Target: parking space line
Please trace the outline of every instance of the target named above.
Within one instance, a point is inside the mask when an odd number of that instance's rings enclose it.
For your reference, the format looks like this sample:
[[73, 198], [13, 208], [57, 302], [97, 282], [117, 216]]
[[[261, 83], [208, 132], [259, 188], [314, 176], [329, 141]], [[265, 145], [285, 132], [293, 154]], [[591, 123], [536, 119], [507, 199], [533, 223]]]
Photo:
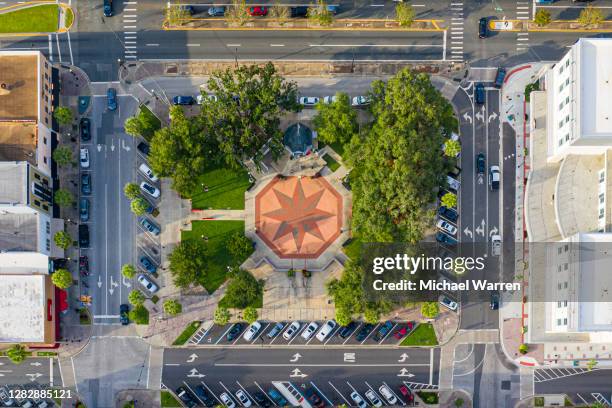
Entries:
[[203, 381], [201, 381], [202, 385], [209, 391], [220, 404], [223, 404], [221, 400], [217, 396]]
[[359, 394], [357, 391], [352, 385], [349, 381], [346, 381], [347, 384], [353, 391], [358, 393]]
[[305, 344], [306, 345], [308, 345], [316, 336], [316, 332], [314, 333], [312, 333], [311, 336]]
[[363, 326], [363, 322], [360, 322], [356, 329], [351, 333], [343, 343], [343, 345], [351, 339], [353, 335], [357, 333], [359, 329]]
[[[233, 402], [235, 399], [231, 391], [220, 381], [219, 382], [219, 383], [227, 392], [229, 398], [230, 398]], [[243, 405], [239, 402], [238, 400], [238, 405]]]
[[319, 393], [329, 404], [330, 406], [334, 406], [334, 405], [320, 389], [316, 386], [314, 382], [311, 381], [310, 383]]
[[240, 383], [241, 382], [236, 381], [236, 382], [241, 389], [247, 394], [250, 399], [254, 402], [256, 401], [253, 397]]
[[578, 393], [576, 394], [586, 405], [587, 406], [591, 405]]
[[278, 404], [272, 399], [271, 399], [261, 386], [255, 381], [254, 382], [254, 383], [261, 391], [267, 399], [271, 401], [274, 406], [278, 406]]
[[223, 333], [215, 343], [216, 346], [225, 336], [231, 329], [233, 325], [229, 325], [228, 329]]
[[393, 390], [393, 388], [389, 386], [386, 382], [383, 381], [382, 383], [386, 386], [397, 399], [401, 402], [404, 407], [406, 404], [403, 400], [403, 399], [398, 396]]
[[360, 344], [364, 344], [364, 342], [368, 340], [368, 339], [372, 334], [376, 332], [377, 328], [381, 325], [380, 324], [379, 322], [373, 329]]
[[270, 324], [271, 323], [266, 323], [266, 324], [258, 333], [254, 338], [251, 344], [254, 344], [259, 338], [259, 337], [263, 336], [264, 333], [266, 329]]
[[391, 333], [395, 330], [398, 325], [398, 323], [395, 323], [395, 324], [389, 332], [380, 340], [378, 344], [382, 344]]
[[204, 405], [205, 405], [203, 401], [199, 398], [192, 388], [184, 381], [183, 382], [183, 383], [196, 398], [199, 401]]
[[307, 329], [308, 325], [307, 323], [305, 326], [304, 324], [304, 328], [294, 335], [292, 339], [287, 343], [290, 344], [291, 344], [294, 340], [300, 336], [301, 336], [302, 332], [303, 332]]
[[[232, 344], [233, 345], [235, 345], [239, 340], [243, 338], [244, 333], [242, 330], [239, 335], [238, 335], [236, 339]], [[248, 330], [248, 326], [245, 330], [245, 331]]]
[[327, 344], [335, 335], [339, 330], [340, 328], [339, 324], [334, 331], [330, 334], [328, 338], [324, 343], [324, 345], [328, 345]]
[[347, 406], [351, 406], [351, 404], [343, 395], [329, 380], [328, 383], [338, 394], [339, 394], [342, 399], [346, 402]]
[[376, 397], [382, 401], [386, 401], [385, 400], [382, 396], [378, 395], [378, 394], [374, 388], [366, 381], [364, 381], [367, 387], [373, 392]]
[[285, 327], [282, 328], [284, 329], [280, 331], [279, 332], [270, 342], [269, 345], [271, 345], [275, 342], [277, 338], [282, 336], [283, 331], [284, 331]]

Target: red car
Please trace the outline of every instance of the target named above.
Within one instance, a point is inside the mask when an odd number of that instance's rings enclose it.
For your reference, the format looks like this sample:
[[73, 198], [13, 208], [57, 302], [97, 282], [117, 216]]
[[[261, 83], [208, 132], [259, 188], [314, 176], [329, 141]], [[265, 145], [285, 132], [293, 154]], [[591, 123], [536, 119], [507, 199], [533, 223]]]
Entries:
[[399, 387], [399, 390], [402, 395], [406, 400], [409, 403], [413, 403], [414, 401], [414, 396], [410, 389], [407, 386], [403, 385]]
[[254, 6], [256, 7], [252, 7], [248, 8], [248, 14], [251, 16], [266, 16], [268, 13], [268, 9], [267, 7], [259, 6]]
[[394, 337], [399, 340], [401, 339], [414, 329], [414, 322], [408, 322], [407, 324], [394, 332]]

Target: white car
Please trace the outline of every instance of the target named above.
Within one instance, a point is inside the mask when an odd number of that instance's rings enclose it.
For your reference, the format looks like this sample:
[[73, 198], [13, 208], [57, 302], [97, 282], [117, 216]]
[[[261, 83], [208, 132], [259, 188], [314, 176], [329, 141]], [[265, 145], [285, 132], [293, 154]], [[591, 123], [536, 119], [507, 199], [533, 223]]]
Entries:
[[325, 96], [323, 99], [323, 103], [328, 104], [332, 104], [330, 103], [336, 102], [337, 98], [335, 95], [333, 96]]
[[367, 404], [361, 396], [355, 391], [353, 391], [350, 395], [351, 398], [355, 404], [358, 408], [366, 408], [367, 406]]
[[392, 393], [389, 387], [384, 384], [380, 386], [379, 391], [380, 393], [383, 397], [389, 404], [390, 405], [396, 405], [398, 401], [397, 397]]
[[301, 97], [300, 96], [299, 101], [302, 105], [308, 106], [312, 106], [316, 105], [319, 101], [319, 98], [317, 97]]
[[302, 331], [301, 337], [306, 340], [310, 339], [312, 336], [316, 331], [319, 325], [315, 322], [311, 322], [303, 332]]
[[444, 220], [440, 219], [437, 223], [436, 225], [439, 229], [444, 231], [452, 236], [455, 236], [457, 232], [457, 228], [455, 226]]
[[317, 339], [322, 342], [328, 337], [335, 328], [337, 324], [334, 320], [330, 320], [325, 323], [324, 323], [319, 331], [316, 336]]
[[236, 404], [235, 403], [229, 395], [225, 392], [220, 395], [220, 398], [224, 405], [228, 408], [235, 408]]
[[252, 403], [252, 401], [246, 396], [245, 392], [241, 389], [235, 393], [235, 394], [240, 403], [246, 408], [251, 407]]
[[285, 331], [283, 334], [283, 338], [288, 341], [289, 340], [298, 332], [301, 327], [301, 323], [298, 321], [293, 321]]
[[246, 332], [244, 333], [243, 337], [245, 341], [250, 341], [254, 339], [259, 331], [261, 330], [262, 326], [260, 322], [257, 321], [250, 325]]
[[368, 97], [364, 96], [357, 96], [352, 98], [352, 106], [362, 106], [367, 105], [370, 103], [370, 99]]
[[366, 391], [365, 395], [370, 402], [373, 407], [379, 408], [383, 405], [381, 401], [374, 392], [370, 389], [371, 390]]
[[153, 182], [157, 182], [158, 178], [148, 166], [144, 163], [142, 163], [139, 167], [140, 172], [142, 172], [149, 180]]
[[160, 197], [160, 190], [157, 188], [143, 181], [140, 185], [141, 191], [145, 192], [151, 196], [151, 197], [156, 198]]
[[81, 148], [80, 151], [80, 166], [85, 169], [90, 167], [90, 165], [89, 152], [87, 148]]
[[140, 274], [137, 279], [137, 280], [146, 290], [152, 294], [153, 294], [159, 290], [159, 287], [146, 276], [144, 274]]
[[491, 236], [492, 254], [494, 256], [499, 256], [501, 252], [501, 246], [502, 240], [500, 235], [493, 235]]
[[499, 166], [494, 165], [490, 167], [489, 172], [489, 186], [491, 191], [497, 190], [499, 189], [500, 179], [500, 170]]
[[447, 177], [447, 184], [448, 184], [450, 188], [456, 192], [458, 192], [460, 188], [460, 182], [456, 179], [452, 177], [448, 176]]
[[441, 295], [439, 299], [439, 303], [445, 307], [452, 311], [456, 311], [458, 307], [458, 303], [443, 295]]
[[206, 97], [209, 101], [215, 101], [218, 99], [216, 95], [212, 94], [204, 95], [200, 94], [196, 96], [196, 103], [199, 105], [201, 105]]

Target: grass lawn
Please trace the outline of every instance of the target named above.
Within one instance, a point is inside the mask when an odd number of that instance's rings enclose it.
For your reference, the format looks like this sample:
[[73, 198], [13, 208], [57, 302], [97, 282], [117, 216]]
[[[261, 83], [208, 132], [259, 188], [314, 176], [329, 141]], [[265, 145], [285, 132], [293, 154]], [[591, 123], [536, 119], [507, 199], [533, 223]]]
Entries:
[[150, 124], [151, 126], [147, 126], [146, 132], [143, 132], [143, 136], [146, 140], [150, 142], [153, 136], [155, 131], [159, 130], [161, 127], [161, 121], [145, 104], [139, 106], [139, 117], [142, 123]]
[[333, 172], [335, 172], [340, 166], [340, 164], [332, 157], [328, 154], [327, 154], [323, 156], [323, 158], [327, 164], [327, 167]]
[[360, 239], [356, 238], [353, 237], [350, 243], [346, 245], [343, 249], [344, 253], [350, 258], [355, 261], [359, 260], [361, 252], [361, 243]]
[[0, 33], [19, 33], [42, 32], [55, 32], [58, 30], [59, 12], [57, 4], [47, 4], [27, 8], [5, 13], [0, 15]]
[[244, 221], [217, 221], [208, 220], [204, 221], [196, 221], [192, 222], [192, 231], [183, 231], [181, 239], [201, 239], [202, 236], [208, 237], [208, 255], [211, 260], [210, 267], [205, 276], [200, 283], [211, 295], [226, 280], [227, 268], [228, 265], [233, 265], [238, 262], [241, 263], [245, 260], [234, 260], [227, 249], [226, 242], [235, 232], [239, 232], [244, 233]]
[[161, 405], [162, 408], [179, 408], [182, 406], [176, 399], [169, 391], [161, 391], [160, 393]]
[[419, 391], [417, 393], [420, 398], [427, 404], [438, 404], [439, 400], [438, 395], [439, 394], [435, 392], [431, 392]]
[[[244, 209], [245, 200], [244, 195], [245, 191], [249, 188], [250, 184], [247, 172], [243, 169], [215, 168], [207, 171], [198, 177], [198, 189], [192, 196], [192, 208], [197, 209], [233, 209], [240, 210]], [[208, 187], [208, 192], [203, 191], [202, 184]]]
[[327, 145], [331, 147], [336, 153], [342, 157], [343, 157], [345, 150], [345, 145], [337, 141], [331, 144], [320, 143], [320, 148]]
[[432, 324], [428, 323], [420, 323], [414, 331], [410, 334], [401, 342], [401, 346], [433, 346], [438, 345], [437, 337], [433, 328]]
[[186, 328], [176, 339], [173, 343], [173, 345], [184, 345], [186, 342], [197, 330], [200, 327], [201, 323], [200, 321], [195, 321], [191, 323], [186, 327]]
[[68, 8], [66, 9], [65, 10], [66, 15], [65, 20], [65, 26], [66, 28], [70, 28], [73, 23], [74, 18], [74, 14], [71, 8]]

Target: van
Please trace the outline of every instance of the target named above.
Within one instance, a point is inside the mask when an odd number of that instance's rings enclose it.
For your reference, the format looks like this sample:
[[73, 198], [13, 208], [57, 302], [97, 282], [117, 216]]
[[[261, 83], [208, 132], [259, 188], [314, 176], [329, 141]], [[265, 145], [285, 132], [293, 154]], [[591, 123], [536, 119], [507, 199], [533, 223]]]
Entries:
[[139, 171], [145, 175], [149, 180], [153, 182], [157, 182], [158, 178], [148, 166], [144, 163], [142, 163], [139, 167]]

